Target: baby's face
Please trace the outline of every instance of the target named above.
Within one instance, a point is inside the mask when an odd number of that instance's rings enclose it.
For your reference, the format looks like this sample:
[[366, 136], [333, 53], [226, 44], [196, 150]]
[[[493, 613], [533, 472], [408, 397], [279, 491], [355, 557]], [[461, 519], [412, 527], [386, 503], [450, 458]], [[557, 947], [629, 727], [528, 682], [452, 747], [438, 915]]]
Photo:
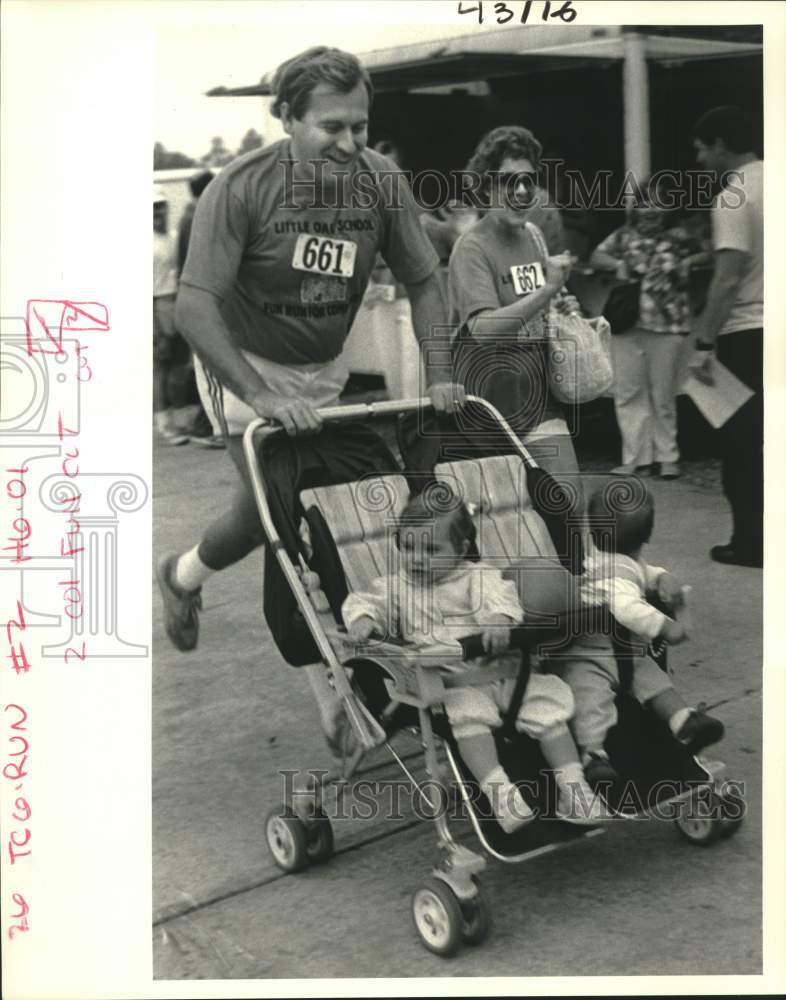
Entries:
[[404, 568], [410, 577], [423, 585], [438, 583], [454, 571], [464, 558], [464, 551], [457, 551], [450, 534], [450, 519], [443, 517], [430, 523], [402, 526], [399, 537], [399, 548]]

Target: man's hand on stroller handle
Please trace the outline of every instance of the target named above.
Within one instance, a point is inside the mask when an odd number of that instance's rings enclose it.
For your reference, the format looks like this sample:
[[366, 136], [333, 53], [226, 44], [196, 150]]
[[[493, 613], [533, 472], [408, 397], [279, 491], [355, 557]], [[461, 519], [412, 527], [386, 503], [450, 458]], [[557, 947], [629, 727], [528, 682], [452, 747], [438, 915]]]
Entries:
[[452, 413], [461, 408], [466, 401], [465, 387], [461, 384], [444, 381], [438, 381], [428, 387], [428, 394], [434, 408], [437, 412]]
[[322, 420], [315, 408], [310, 405], [305, 399], [284, 397], [265, 391], [260, 391], [248, 401], [257, 416], [280, 423], [285, 432], [291, 436], [299, 434], [309, 434], [318, 432], [322, 425]]

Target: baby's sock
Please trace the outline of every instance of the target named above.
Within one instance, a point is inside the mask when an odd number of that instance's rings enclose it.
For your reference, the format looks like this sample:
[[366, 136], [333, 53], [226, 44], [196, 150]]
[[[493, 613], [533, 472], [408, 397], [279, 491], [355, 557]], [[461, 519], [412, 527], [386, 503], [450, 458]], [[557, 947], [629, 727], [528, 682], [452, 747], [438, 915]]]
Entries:
[[607, 818], [602, 802], [592, 791], [585, 779], [583, 768], [579, 761], [574, 761], [553, 769], [558, 795], [555, 812], [558, 817], [572, 823], [583, 825], [595, 825]]
[[511, 781], [501, 765], [497, 765], [479, 784], [481, 789], [491, 804], [496, 818], [503, 830], [509, 833], [522, 826], [534, 818], [534, 814], [522, 797], [518, 789]]
[[553, 772], [556, 782], [561, 788], [584, 782], [584, 777], [582, 765], [579, 761], [571, 761], [561, 766], [554, 768]]

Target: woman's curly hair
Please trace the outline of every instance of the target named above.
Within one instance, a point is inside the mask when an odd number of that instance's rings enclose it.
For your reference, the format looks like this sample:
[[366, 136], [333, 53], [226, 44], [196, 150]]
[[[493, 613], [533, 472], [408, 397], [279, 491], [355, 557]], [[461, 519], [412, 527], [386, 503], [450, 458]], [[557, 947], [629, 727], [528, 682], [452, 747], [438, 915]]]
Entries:
[[466, 167], [466, 171], [484, 177], [499, 170], [502, 163], [507, 157], [527, 159], [531, 162], [534, 170], [538, 171], [543, 147], [530, 130], [520, 126], [500, 126], [487, 133], [479, 142], [472, 157]]

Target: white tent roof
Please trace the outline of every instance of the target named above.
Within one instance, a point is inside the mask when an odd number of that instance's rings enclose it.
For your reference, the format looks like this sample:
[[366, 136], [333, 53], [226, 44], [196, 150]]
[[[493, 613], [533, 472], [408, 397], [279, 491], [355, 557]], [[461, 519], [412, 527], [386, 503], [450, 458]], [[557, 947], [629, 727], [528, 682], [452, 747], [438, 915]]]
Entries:
[[[592, 26], [525, 25], [499, 30], [470, 33], [453, 38], [433, 40], [374, 50], [358, 56], [370, 72], [377, 90], [400, 90], [445, 85], [492, 77], [561, 68], [597, 60], [619, 61], [625, 57], [624, 35], [628, 29], [621, 26]], [[645, 56], [652, 61], [668, 64], [705, 59], [759, 55], [763, 52], [760, 44], [699, 37], [672, 36], [635, 29], [643, 40]], [[237, 88], [218, 87], [208, 93], [212, 96], [266, 95], [270, 93], [272, 71], [265, 74], [258, 84]]]

